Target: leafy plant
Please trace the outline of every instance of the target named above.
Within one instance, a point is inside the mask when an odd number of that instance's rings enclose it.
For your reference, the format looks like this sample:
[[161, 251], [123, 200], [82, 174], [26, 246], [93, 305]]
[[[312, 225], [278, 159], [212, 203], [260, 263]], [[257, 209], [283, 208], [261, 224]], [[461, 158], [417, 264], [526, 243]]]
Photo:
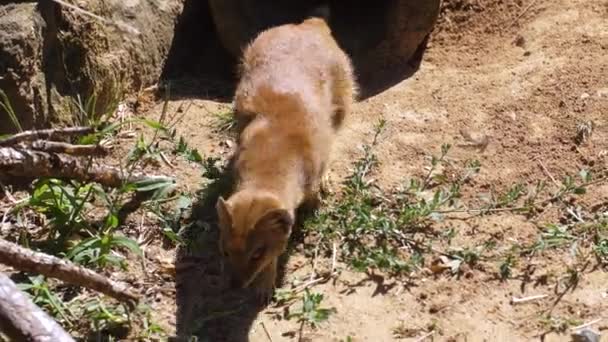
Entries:
[[93, 193], [93, 189], [91, 184], [87, 184], [83, 185], [75, 183], [69, 183], [56, 179], [43, 179], [35, 183], [32, 195], [29, 199], [29, 206], [35, 210], [45, 215], [49, 220], [50, 227], [49, 238], [52, 240], [66, 241], [72, 234], [80, 232], [89, 227], [86, 219], [84, 216], [84, 210]]
[[532, 246], [531, 250], [534, 251], [543, 251], [543, 250], [555, 248], [563, 246], [572, 241], [576, 239], [576, 237], [570, 234], [567, 226], [563, 226], [551, 224], [547, 226], [544, 232], [542, 232], [537, 242]]
[[499, 265], [499, 274], [502, 280], [510, 279], [513, 273], [513, 268], [516, 264], [516, 259], [514, 255], [512, 254], [508, 254]]
[[109, 305], [99, 298], [95, 298], [78, 304], [83, 316], [90, 322], [91, 328], [97, 335], [103, 331], [114, 330], [128, 324], [130, 322], [128, 313], [123, 305]]
[[101, 268], [105, 267], [109, 265], [119, 266], [125, 270], [126, 266], [124, 258], [113, 253], [113, 251], [119, 248], [124, 248], [139, 256], [143, 255], [141, 250], [137, 242], [129, 238], [115, 234], [112, 229], [108, 229], [105, 233], [91, 237], [82, 241], [75, 246], [68, 252], [67, 257], [77, 263], [88, 265], [94, 265]]
[[25, 291], [30, 294], [33, 302], [37, 305], [46, 309], [49, 314], [59, 319], [68, 326], [73, 326], [74, 315], [61, 299], [56, 296], [53, 292], [43, 276], [34, 276], [28, 278], [30, 283], [21, 283], [17, 285], [20, 290]]
[[217, 119], [217, 123], [215, 124], [215, 128], [220, 132], [226, 132], [233, 131], [237, 125], [236, 119], [232, 110], [225, 110], [223, 111], [215, 112], [214, 115]]
[[331, 314], [336, 312], [336, 308], [326, 308], [320, 307], [324, 297], [323, 294], [317, 293], [312, 293], [306, 288], [302, 300], [302, 305], [301, 309], [288, 315], [288, 319], [295, 318], [302, 324], [307, 324], [314, 328], [318, 326], [321, 323], [327, 321], [327, 320]]
[[188, 161], [197, 163], [202, 164], [203, 162], [203, 157], [197, 149], [191, 148], [188, 145], [188, 144], [183, 137], [180, 137], [179, 140], [175, 146], [174, 151], [175, 153], [184, 157]]
[[9, 118], [15, 127], [19, 132], [23, 131], [22, 127], [13, 108], [7, 95], [1, 88], [0, 91], [0, 108], [1, 108], [6, 112], [9, 117]]

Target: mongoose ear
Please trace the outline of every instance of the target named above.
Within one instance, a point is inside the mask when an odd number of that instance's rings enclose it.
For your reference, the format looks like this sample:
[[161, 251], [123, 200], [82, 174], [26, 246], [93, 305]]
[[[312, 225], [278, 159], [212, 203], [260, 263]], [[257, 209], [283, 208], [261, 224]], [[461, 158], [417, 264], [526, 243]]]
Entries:
[[273, 209], [265, 214], [259, 219], [255, 225], [255, 230], [274, 230], [279, 233], [287, 237], [291, 234], [292, 227], [295, 220], [293, 215], [288, 211], [284, 209]]
[[219, 220], [219, 221], [224, 223], [230, 225], [232, 220], [230, 212], [229, 207], [225, 200], [220, 196], [216, 204], [216, 208]]

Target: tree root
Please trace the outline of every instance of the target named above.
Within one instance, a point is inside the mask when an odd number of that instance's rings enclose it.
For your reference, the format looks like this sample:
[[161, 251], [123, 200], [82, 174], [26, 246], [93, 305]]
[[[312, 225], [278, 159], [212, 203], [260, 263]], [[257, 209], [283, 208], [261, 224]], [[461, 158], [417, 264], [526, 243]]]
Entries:
[[102, 165], [96, 162], [63, 154], [26, 149], [9, 147], [0, 147], [0, 175], [10, 176], [20, 178], [34, 178], [49, 177], [73, 179], [84, 182], [96, 182], [102, 185], [110, 187], [120, 187], [126, 184], [141, 181], [167, 180], [169, 178], [162, 176], [151, 176], [135, 173], [129, 176], [124, 174], [120, 169], [113, 167]]
[[55, 139], [60, 137], [79, 136], [83, 136], [94, 132], [94, 129], [90, 127], [71, 127], [67, 128], [51, 129], [25, 131], [0, 140], [0, 146], [13, 146], [19, 143], [41, 139]]
[[56, 278], [65, 282], [94, 290], [112, 297], [122, 302], [127, 303], [132, 309], [139, 300], [139, 296], [130, 291], [127, 284], [115, 282], [93, 271], [74, 264], [66, 260], [42, 253], [33, 251], [2, 239], [0, 239], [0, 263], [10, 266], [18, 270], [28, 272], [40, 274], [49, 277]]
[[[75, 145], [67, 143], [43, 140], [36, 140], [31, 143], [31, 149], [34, 150], [52, 153], [63, 153], [76, 156], [104, 156], [108, 154], [108, 149], [103, 146], [99, 145]], [[28, 147], [22, 147], [26, 149]]]

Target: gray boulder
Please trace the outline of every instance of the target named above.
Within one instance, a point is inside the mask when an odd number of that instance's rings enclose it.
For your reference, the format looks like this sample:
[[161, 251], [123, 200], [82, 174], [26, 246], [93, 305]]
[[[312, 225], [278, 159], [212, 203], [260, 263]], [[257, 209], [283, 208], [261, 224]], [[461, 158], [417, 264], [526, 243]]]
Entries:
[[[101, 21], [61, 6], [49, 0], [43, 0], [36, 3], [25, 3], [17, 1], [0, 6], [0, 87], [7, 95], [24, 129], [42, 127], [57, 123], [68, 123], [74, 120], [75, 102], [77, 98], [86, 99], [95, 93], [97, 100], [97, 113], [102, 112], [115, 101], [118, 95], [126, 91], [134, 91], [157, 82], [162, 70], [164, 62], [172, 43], [175, 26], [183, 7], [184, 0], [167, 0], [145, 1], [139, 0], [117, 1], [90, 0], [69, 2], [106, 19]], [[13, 132], [14, 128], [6, 112], [0, 109], [0, 133]], [[137, 30], [139, 34], [130, 33], [109, 22], [129, 25]]]

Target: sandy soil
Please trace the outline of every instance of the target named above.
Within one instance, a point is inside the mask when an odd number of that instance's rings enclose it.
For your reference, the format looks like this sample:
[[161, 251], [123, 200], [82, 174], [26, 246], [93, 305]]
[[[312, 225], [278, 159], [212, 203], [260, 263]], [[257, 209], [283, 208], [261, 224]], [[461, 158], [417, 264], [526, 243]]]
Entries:
[[[431, 154], [437, 154], [443, 142], [455, 146], [449, 156], [455, 160], [479, 159], [482, 170], [464, 194], [473, 200], [493, 186], [500, 192], [517, 182], [531, 184], [544, 179], [552, 187], [551, 175], [559, 179], [567, 173], [575, 174], [583, 168], [599, 171], [608, 169], [608, 4], [605, 0], [462, 0], [447, 2], [419, 71], [410, 78], [380, 94], [359, 103], [347, 121], [336, 147], [331, 173], [335, 181], [347, 176], [353, 160], [361, 155], [360, 145], [371, 140], [375, 123], [383, 117], [388, 123], [376, 149], [381, 164], [373, 176], [383, 188], [391, 188], [405, 183], [411, 176], [423, 176]], [[534, 261], [530, 282], [516, 278], [503, 282], [495, 279], [496, 264], [469, 270], [464, 277], [454, 278], [447, 274], [423, 276], [408, 284], [405, 280], [384, 279], [346, 270], [334, 281], [315, 286], [313, 291], [325, 294], [324, 306], [334, 307], [338, 311], [319, 329], [304, 328], [302, 341], [343, 341], [349, 335], [353, 341], [391, 341], [400, 339], [415, 341], [428, 334], [427, 341], [534, 341], [549, 329], [542, 319], [549, 311], [552, 317], [562, 317], [584, 322], [606, 317], [608, 273], [600, 269], [585, 272], [577, 288], [567, 294], [551, 309], [556, 297], [554, 280], [542, 284], [538, 279], [557, 270], [564, 270], [571, 261], [569, 255], [550, 254]], [[247, 336], [253, 341], [296, 341], [300, 327], [294, 320], [280, 320], [281, 309], [270, 307], [261, 312], [242, 313], [249, 307], [235, 299], [232, 307], [226, 303], [219, 270], [211, 233], [180, 258], [177, 267], [177, 304], [173, 303], [173, 291], [167, 290], [159, 297], [156, 311], [171, 330], [175, 323], [181, 332], [199, 330], [209, 341], [242, 340]], [[454, 245], [474, 246], [494, 237], [507, 241], [530, 242], [537, 239], [539, 224], [559, 219], [559, 215], [549, 210], [530, 221], [522, 216], [506, 213], [444, 223], [460, 230]], [[215, 131], [212, 126], [216, 120], [210, 113], [225, 109], [227, 105], [203, 100], [182, 99], [170, 102], [170, 109], [186, 108], [184, 118], [177, 131], [206, 155], [227, 156], [233, 144], [231, 138]], [[312, 260], [296, 252], [287, 261], [284, 286], [309, 277]], [[181, 167], [173, 171], [188, 190], [198, 190], [201, 184], [200, 171], [193, 167]], [[607, 204], [608, 184], [598, 184], [579, 200], [581, 205]], [[574, 144], [577, 123], [594, 122], [593, 135], [584, 145]], [[549, 294], [548, 299], [512, 306], [510, 298], [536, 295]], [[467, 148], [467, 135], [489, 142], [485, 151]], [[544, 341], [567, 341], [569, 335], [552, 333], [544, 336]], [[150, 111], [157, 114], [160, 106]]]

